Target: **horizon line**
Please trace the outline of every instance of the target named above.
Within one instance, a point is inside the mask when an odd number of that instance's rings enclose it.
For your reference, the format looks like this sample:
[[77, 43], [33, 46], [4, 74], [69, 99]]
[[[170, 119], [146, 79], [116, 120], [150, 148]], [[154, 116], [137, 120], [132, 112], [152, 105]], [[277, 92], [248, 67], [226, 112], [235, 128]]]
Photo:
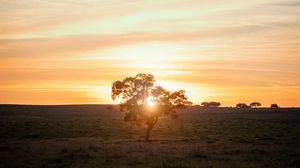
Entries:
[[[120, 105], [118, 104], [110, 104], [101, 103], [93, 104], [95, 103], [82, 104], [80, 103], [76, 104], [78, 103], [62, 104], [12, 104], [14, 103], [10, 104], [1, 104], [0, 102], [0, 106], [6, 106], [4, 105], [11, 106], [80, 106], [97, 105], [103, 105], [101, 106], [108, 105]], [[235, 106], [221, 106], [219, 107], [205, 107], [206, 108], [236, 108]], [[279, 109], [288, 108], [300, 108], [300, 106], [280, 106]], [[262, 107], [250, 108], [251, 109], [262, 109], [269, 108], [271, 107], [265, 106], [260, 106]], [[203, 106], [196, 104], [195, 105], [191, 105], [191, 107], [196, 107], [196, 106], [200, 107], [204, 107], [205, 106]], [[244, 109], [243, 107], [242, 109]]]

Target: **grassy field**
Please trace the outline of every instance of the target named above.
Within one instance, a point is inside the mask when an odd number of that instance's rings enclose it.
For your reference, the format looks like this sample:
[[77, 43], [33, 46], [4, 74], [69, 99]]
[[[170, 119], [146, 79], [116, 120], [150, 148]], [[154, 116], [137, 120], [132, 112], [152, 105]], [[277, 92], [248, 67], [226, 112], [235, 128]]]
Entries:
[[179, 118], [174, 120], [167, 118], [161, 118], [151, 133], [152, 142], [143, 142], [144, 130], [129, 122], [124, 122], [122, 114], [116, 110], [108, 110], [105, 105], [42, 106], [24, 106], [0, 105], [0, 166], [5, 168], [14, 167], [133, 167], [243, 167], [251, 167], [255, 168], [264, 167], [277, 168], [300, 167], [300, 109], [240, 109], [228, 108], [208, 109], [193, 107], [179, 113]]

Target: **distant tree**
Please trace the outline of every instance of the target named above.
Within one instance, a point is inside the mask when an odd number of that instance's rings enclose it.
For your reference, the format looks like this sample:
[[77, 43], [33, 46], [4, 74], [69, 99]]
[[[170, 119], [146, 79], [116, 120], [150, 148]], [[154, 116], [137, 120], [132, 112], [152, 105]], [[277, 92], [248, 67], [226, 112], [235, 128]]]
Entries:
[[134, 121], [137, 125], [142, 127], [146, 129], [145, 137], [145, 141], [149, 140], [150, 133], [154, 126], [157, 122], [160, 116], [164, 116], [168, 115], [173, 118], [177, 118], [176, 112], [181, 109], [183, 109], [192, 104], [185, 95], [185, 91], [181, 90], [172, 92], [165, 89], [160, 86], [154, 86], [154, 76], [150, 74], [141, 74], [136, 75], [135, 77], [127, 77], [121, 81], [117, 81], [112, 84], [112, 96], [111, 94], [113, 100], [120, 100], [120, 111], [125, 113], [124, 121]]
[[247, 104], [243, 103], [238, 103], [236, 106], [236, 108], [249, 108], [249, 106]]
[[202, 102], [201, 105], [205, 107], [209, 106], [208, 105], [208, 102]]
[[221, 104], [222, 103], [216, 102], [202, 102], [201, 105], [205, 107], [219, 107]]
[[258, 102], [254, 102], [250, 104], [250, 107], [255, 108], [256, 108], [262, 105], [261, 104], [261, 103]]
[[276, 104], [271, 104], [271, 107], [269, 108], [281, 108]]

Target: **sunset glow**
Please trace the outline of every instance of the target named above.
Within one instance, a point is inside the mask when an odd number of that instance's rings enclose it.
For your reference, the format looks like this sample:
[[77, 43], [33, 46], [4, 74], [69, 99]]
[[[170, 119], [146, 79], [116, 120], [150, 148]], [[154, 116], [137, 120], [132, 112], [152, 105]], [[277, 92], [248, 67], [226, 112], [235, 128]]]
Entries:
[[155, 103], [152, 96], [149, 96], [147, 99], [147, 105], [152, 106], [156, 105], [155, 104]]
[[[273, 102], [285, 107], [300, 106], [300, 2], [292, 0], [262, 0], [242, 1], [238, 0], [210, 1], [181, 1], [175, 0], [149, 1], [137, 1], [65, 0], [56, 1], [52, 0], [37, 1], [33, 0], [22, 1], [6, 0], [0, 0], [1, 5], [0, 16], [0, 104], [54, 104], [117, 103], [111, 100], [111, 85], [114, 81], [140, 73], [150, 73], [154, 75], [158, 84], [169, 90], [185, 89], [187, 95], [194, 104], [199, 104], [204, 101], [219, 101], [224, 106], [234, 106], [240, 102], [250, 103], [256, 101], [261, 102], [263, 106], [270, 106]], [[153, 107], [154, 103], [149, 100], [147, 104]]]

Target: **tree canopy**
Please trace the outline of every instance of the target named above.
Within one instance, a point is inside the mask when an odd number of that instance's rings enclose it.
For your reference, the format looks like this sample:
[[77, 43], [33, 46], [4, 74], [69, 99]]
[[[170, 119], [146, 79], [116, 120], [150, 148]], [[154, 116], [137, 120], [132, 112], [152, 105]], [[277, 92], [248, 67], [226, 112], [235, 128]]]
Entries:
[[247, 104], [243, 103], [238, 103], [236, 106], [236, 108], [249, 108], [249, 106]]
[[120, 81], [115, 81], [112, 85], [112, 94], [111, 96], [113, 100], [120, 100], [120, 111], [125, 113], [124, 121], [135, 121], [137, 125], [138, 125], [146, 129], [145, 140], [148, 141], [149, 139], [149, 135], [152, 129], [157, 122], [160, 116], [166, 115], [170, 115], [173, 119], [177, 117], [176, 111], [183, 109], [192, 104], [188, 99], [185, 94], [185, 90], [180, 90], [172, 92], [167, 90], [160, 86], [154, 86], [155, 80], [153, 75], [140, 73], [133, 77], [127, 77]]
[[252, 102], [250, 105], [250, 107], [252, 107], [256, 108], [262, 105], [260, 104], [262, 103], [256, 102]]
[[202, 102], [201, 105], [205, 107], [217, 107], [221, 106], [221, 103], [220, 102], [216, 102], [212, 101], [213, 102]]
[[278, 104], [271, 104], [271, 107], [269, 108], [280, 108]]

